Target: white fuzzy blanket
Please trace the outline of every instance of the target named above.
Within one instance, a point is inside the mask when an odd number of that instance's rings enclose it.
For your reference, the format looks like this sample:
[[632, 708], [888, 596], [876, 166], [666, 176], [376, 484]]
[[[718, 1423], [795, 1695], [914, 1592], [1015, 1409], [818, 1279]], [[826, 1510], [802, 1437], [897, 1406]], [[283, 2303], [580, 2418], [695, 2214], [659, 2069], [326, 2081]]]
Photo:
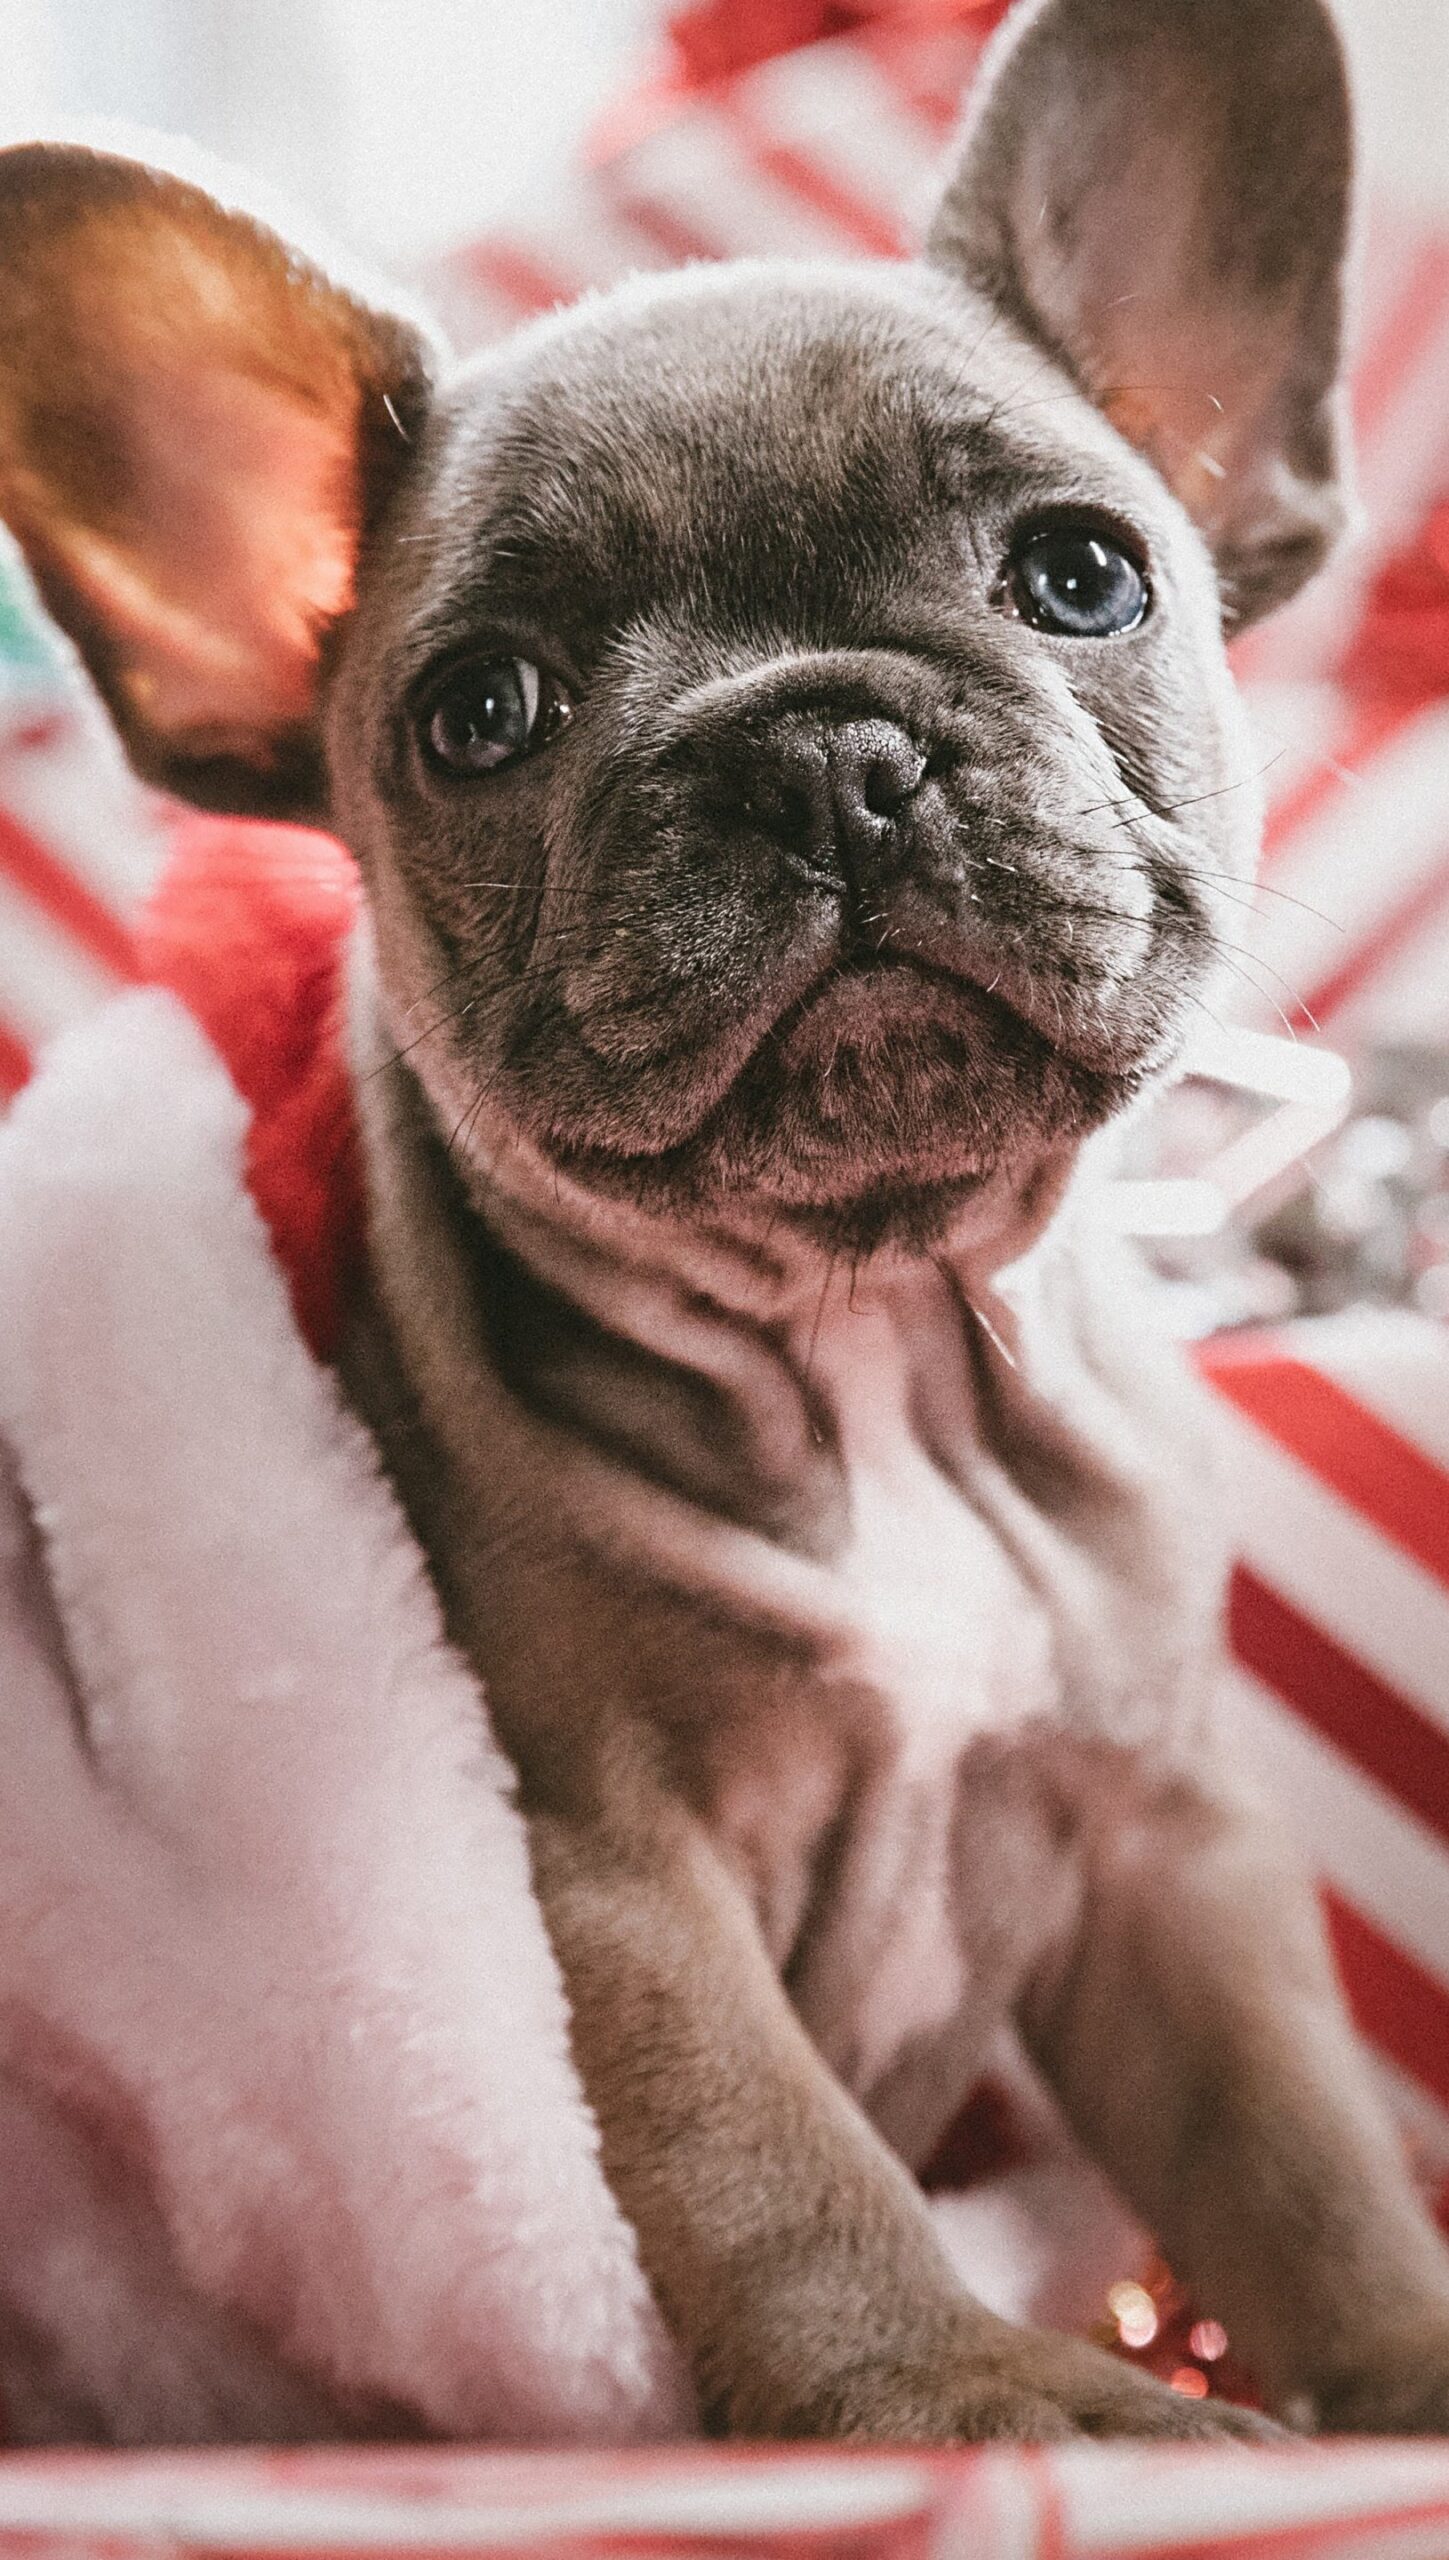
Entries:
[[[564, 1993], [530, 1885], [525, 1835], [476, 1682], [446, 1644], [426, 1571], [366, 1436], [304, 1345], [242, 1172], [245, 1109], [203, 1034], [168, 995], [124, 996], [60, 1043], [0, 1131], [0, 2391], [9, 2436], [130, 2442], [313, 2437], [360, 2429], [525, 2440], [649, 2440], [688, 2428], [689, 2401], [625, 2225], [599, 2170], [596, 2132], [570, 2061]], [[1129, 2262], [1120, 2219], [1048, 2165], [1044, 2203], [1067, 2228], [1088, 2290]], [[969, 2201], [954, 2211], [968, 2254], [996, 2251], [995, 2298], [1042, 2296], [1043, 2257], [1011, 2267], [1014, 2204], [988, 2228]]]
[[245, 1110], [202, 1035], [169, 996], [125, 997], [61, 1043], [0, 1132], [0, 1433], [10, 1456], [0, 1517], [0, 2382], [13, 2432], [163, 2437], [308, 2434], [383, 2417], [452, 2435], [581, 2438], [655, 2436], [681, 2422], [679, 2383], [632, 2242], [598, 2168], [596, 2134], [569, 2060], [564, 1993], [529, 1882], [525, 1836], [474, 1680], [448, 1648], [420, 1557], [365, 1436], [304, 1346], [240, 1169]]

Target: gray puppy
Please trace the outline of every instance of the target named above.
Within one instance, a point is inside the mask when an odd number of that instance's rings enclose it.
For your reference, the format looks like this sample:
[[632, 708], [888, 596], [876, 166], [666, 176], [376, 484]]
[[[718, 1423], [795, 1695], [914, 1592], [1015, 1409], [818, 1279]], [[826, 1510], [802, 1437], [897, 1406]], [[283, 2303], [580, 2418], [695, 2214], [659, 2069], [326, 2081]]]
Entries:
[[1181, 2399], [1083, 2345], [995, 2320], [952, 2280], [912, 2177], [1010, 2020], [1085, 2139], [1298, 2424], [1384, 2429], [1449, 2427], [1449, 2264], [1416, 2203], [1340, 2008], [1310, 1894], [1225, 1774], [1212, 1716], [1221, 1567], [1200, 1519], [1200, 1426], [1188, 1386], [1151, 1348], [1074, 1176], [1083, 1144], [1172, 1060], [1211, 981], [1255, 855], [1257, 812], [1221, 636], [1293, 592], [1341, 521], [1337, 385], [1351, 143], [1339, 45], [1317, 0], [1029, 0], [1000, 40], [919, 264], [702, 270], [584, 304], [448, 380], [427, 341], [196, 188], [117, 159], [37, 147], [0, 161], [0, 496], [53, 610], [78, 639], [141, 771], [210, 806], [325, 816], [357, 851], [369, 897], [352, 983], [371, 1228], [346, 1357], [516, 1766], [608, 2169], [713, 2426], [741, 2432], [915, 2438], [1250, 2434], [1259, 2421]]

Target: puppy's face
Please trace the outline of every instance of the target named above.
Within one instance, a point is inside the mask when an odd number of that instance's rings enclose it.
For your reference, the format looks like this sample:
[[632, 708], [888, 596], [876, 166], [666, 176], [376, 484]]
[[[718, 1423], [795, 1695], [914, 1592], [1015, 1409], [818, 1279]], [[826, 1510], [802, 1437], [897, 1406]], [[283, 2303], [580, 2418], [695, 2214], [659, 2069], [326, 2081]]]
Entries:
[[925, 268], [829, 272], [760, 268], [687, 275], [549, 324], [471, 376], [437, 409], [381, 575], [363, 597], [332, 704], [329, 753], [345, 832], [365, 861], [389, 1015], [466, 1142], [492, 1149], [510, 1127], [585, 1185], [670, 1211], [761, 1210], [859, 1251], [885, 1239], [934, 1245], [989, 1175], [1032, 1170], [1112, 1112], [1173, 1049], [1193, 1014], [1256, 839], [1249, 761], [1223, 670], [1218, 592], [1200, 539], [1155, 472], [979, 298]]
[[838, 1249], [936, 1248], [984, 1201], [1049, 1192], [1076, 1144], [1169, 1059], [1240, 933], [1258, 809], [1220, 637], [1297, 586], [1337, 523], [1336, 385], [1349, 152], [1342, 63], [1322, 0], [1028, 0], [999, 43], [921, 263], [904, 267], [693, 270], [552, 319], [448, 384], [425, 341], [191, 186], [84, 152], [0, 155], [0, 496], [52, 607], [81, 641], [140, 767], [212, 805], [324, 812], [359, 853], [369, 889], [382, 1011], [454, 1147], [500, 1180], [516, 1158], [590, 1193], [693, 1219], [783, 1222]]

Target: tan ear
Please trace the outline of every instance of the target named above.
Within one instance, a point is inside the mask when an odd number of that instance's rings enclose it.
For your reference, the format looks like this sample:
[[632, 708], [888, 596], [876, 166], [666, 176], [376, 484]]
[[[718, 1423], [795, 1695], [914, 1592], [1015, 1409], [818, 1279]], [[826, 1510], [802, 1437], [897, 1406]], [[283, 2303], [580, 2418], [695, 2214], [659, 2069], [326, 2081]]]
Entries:
[[1129, 439], [1146, 451], [1196, 519], [1216, 554], [1228, 622], [1243, 623], [1288, 597], [1317, 565], [1345, 518], [1340, 375], [1353, 150], [1342, 46], [1324, 0], [1027, 0], [998, 36], [926, 254], [979, 286], [1068, 368]]
[[168, 172], [74, 145], [30, 145], [0, 153], [0, 514], [16, 532], [47, 606], [78, 644], [140, 772], [208, 806], [303, 815], [321, 805], [316, 693], [327, 638], [351, 603], [359, 546], [406, 461], [426, 404], [431, 350], [416, 325], [369, 307], [252, 216]]

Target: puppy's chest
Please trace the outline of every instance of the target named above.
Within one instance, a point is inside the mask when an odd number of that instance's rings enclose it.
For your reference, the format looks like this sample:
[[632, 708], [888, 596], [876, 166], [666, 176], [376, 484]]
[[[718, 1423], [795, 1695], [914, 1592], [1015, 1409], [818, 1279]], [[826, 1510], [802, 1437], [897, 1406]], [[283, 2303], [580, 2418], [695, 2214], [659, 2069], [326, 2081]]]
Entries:
[[1078, 1345], [1046, 1362], [1024, 1327], [1017, 1357], [995, 1335], [970, 1336], [976, 1318], [929, 1287], [851, 1305], [813, 1350], [813, 1387], [834, 1433], [844, 1487], [843, 1526], [827, 1556], [797, 1559], [792, 1586], [741, 1540], [734, 1557], [734, 1592], [743, 1617], [758, 1603], [794, 1609], [823, 1713], [832, 1695], [870, 1698], [879, 1753], [907, 1784], [954, 1767], [973, 1745], [1050, 1721], [1116, 1744], [1150, 1739], [1173, 1706], [1168, 1665], [1212, 1591], [1186, 1504], [1184, 1454], [1149, 1388], [1111, 1379]]
[[867, 1699], [878, 1759], [894, 1768], [903, 1787], [943, 1776], [973, 1739], [1054, 1711], [1062, 1686], [1050, 1595], [1004, 1519], [999, 1470], [981, 1444], [959, 1340], [942, 1328], [904, 1328], [877, 1307], [855, 1308], [822, 1350], [817, 1387], [833, 1419], [845, 1489], [846, 1528], [835, 1553], [802, 1576], [801, 1625], [815, 1640], [818, 1709], [828, 1715], [832, 1695]]
[[[973, 2004], [985, 2012], [1004, 2003], [1071, 1888], [1072, 1771], [1182, 1745], [1210, 1650], [1213, 1580], [1176, 1502], [1161, 1416], [1067, 1366], [1041, 1387], [993, 1354], [990, 1377], [964, 1352], [960, 1317], [924, 1296], [913, 1305], [857, 1306], [818, 1350], [818, 1385], [835, 1425], [848, 1493], [848, 1528], [836, 1554], [800, 1572], [801, 1674], [787, 1695], [735, 1696], [701, 1742], [713, 1823], [751, 1879], [766, 1932], [816, 2038], [857, 2086], [877, 2085], [902, 2050], [947, 2029]], [[749, 1571], [741, 1559], [739, 1605], [749, 1607]]]

